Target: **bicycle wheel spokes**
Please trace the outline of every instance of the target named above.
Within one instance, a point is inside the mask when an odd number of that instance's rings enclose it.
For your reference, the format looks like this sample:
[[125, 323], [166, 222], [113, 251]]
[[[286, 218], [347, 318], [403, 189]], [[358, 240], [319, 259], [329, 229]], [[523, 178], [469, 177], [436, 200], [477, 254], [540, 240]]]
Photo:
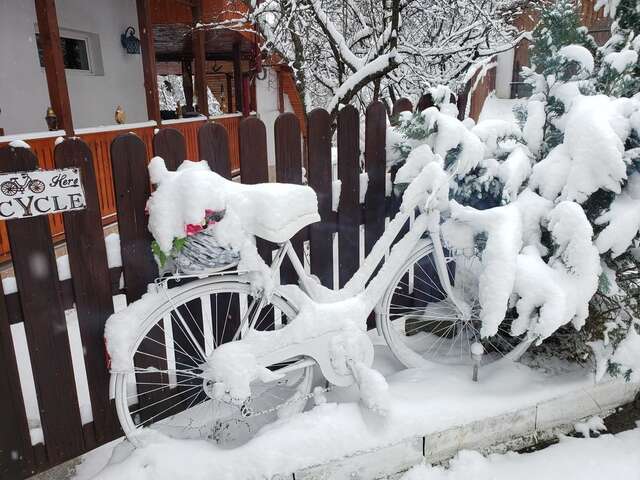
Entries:
[[[293, 368], [297, 359], [268, 367], [273, 370], [287, 368], [284, 378], [276, 382], [252, 385], [252, 396], [249, 402], [240, 406], [213, 399], [212, 384], [203, 371], [208, 355], [220, 345], [238, 338], [243, 328], [242, 321], [248, 322], [253, 316], [246, 315], [250, 305], [257, 305], [250, 293], [250, 287], [242, 282], [218, 282], [214, 279], [202, 279], [159, 293], [165, 297], [158, 300], [158, 306], [143, 324], [135, 350], [132, 355], [132, 371], [116, 373], [116, 399], [119, 417], [127, 436], [141, 427], [151, 427], [173, 437], [208, 439], [230, 446], [244, 442], [264, 424], [276, 418], [278, 410], [275, 405], [290, 404], [297, 411], [304, 407], [288, 401], [302, 392], [305, 399], [311, 387], [311, 366], [303, 363], [300, 368]], [[275, 295], [255, 316], [257, 328], [275, 318], [285, 320], [295, 316], [295, 310], [279, 296]], [[266, 409], [270, 413], [254, 419], [247, 413]]]
[[[480, 305], [478, 299], [478, 278], [482, 267], [477, 251], [453, 252], [445, 250], [446, 272], [456, 301], [449, 297], [440, 280], [431, 243], [426, 241], [424, 245], [411, 256], [393, 280], [379, 307], [382, 332], [390, 347], [399, 360], [408, 366], [421, 366], [423, 359], [444, 363], [472, 363], [471, 347], [474, 342], [481, 342], [487, 353], [483, 361], [492, 361], [511, 351], [521, 340], [509, 335], [510, 319], [505, 319], [495, 336], [483, 339], [480, 335]], [[466, 304], [465, 308], [457, 308], [462, 303]]]

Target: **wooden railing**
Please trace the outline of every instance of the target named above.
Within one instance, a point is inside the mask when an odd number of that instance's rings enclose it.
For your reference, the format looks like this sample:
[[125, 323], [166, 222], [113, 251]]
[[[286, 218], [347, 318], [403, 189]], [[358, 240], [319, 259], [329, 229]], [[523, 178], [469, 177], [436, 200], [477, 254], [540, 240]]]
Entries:
[[[75, 135], [86, 142], [91, 150], [96, 177], [101, 214], [104, 225], [116, 222], [116, 207], [110, 153], [110, 145], [114, 138], [125, 132], [134, 132], [144, 141], [148, 152], [153, 152], [153, 142], [154, 132], [158, 128], [155, 122], [144, 122], [142, 123], [83, 129], [78, 129]], [[25, 141], [38, 159], [40, 169], [55, 169], [53, 155], [56, 139], [64, 134], [63, 130], [41, 134], [0, 137], [0, 148], [16, 139]], [[199, 160], [197, 131], [207, 120], [203, 117], [197, 118], [165, 121], [159, 128], [173, 128], [181, 132], [186, 141], [187, 159]], [[238, 124], [242, 118], [241, 113], [210, 118], [210, 120], [225, 126], [229, 137], [229, 159], [232, 172], [239, 172]], [[61, 214], [49, 215], [49, 223], [54, 242], [64, 239], [64, 228]], [[10, 251], [10, 247], [4, 220], [0, 222], [0, 260], [6, 260]]]

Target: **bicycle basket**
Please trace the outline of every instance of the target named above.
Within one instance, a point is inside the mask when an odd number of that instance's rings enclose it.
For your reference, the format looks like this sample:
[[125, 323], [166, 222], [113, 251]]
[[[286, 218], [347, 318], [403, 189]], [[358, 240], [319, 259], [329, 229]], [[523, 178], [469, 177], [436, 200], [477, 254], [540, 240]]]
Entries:
[[223, 270], [231, 267], [237, 265], [240, 259], [239, 253], [233, 250], [219, 244], [215, 236], [212, 228], [208, 228], [187, 237], [183, 246], [176, 254], [172, 255], [172, 266], [175, 273], [193, 274], [197, 275], [211, 273]]

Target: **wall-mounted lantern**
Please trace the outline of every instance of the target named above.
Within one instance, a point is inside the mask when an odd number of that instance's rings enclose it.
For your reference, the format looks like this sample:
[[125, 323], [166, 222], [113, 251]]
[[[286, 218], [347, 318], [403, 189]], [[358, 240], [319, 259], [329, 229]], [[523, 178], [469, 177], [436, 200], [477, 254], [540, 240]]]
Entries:
[[54, 131], [58, 129], [58, 121], [57, 116], [54, 111], [52, 107], [48, 107], [45, 118], [49, 131]]
[[140, 41], [135, 35], [135, 29], [130, 25], [121, 36], [121, 44], [126, 50], [128, 54], [140, 54]]

